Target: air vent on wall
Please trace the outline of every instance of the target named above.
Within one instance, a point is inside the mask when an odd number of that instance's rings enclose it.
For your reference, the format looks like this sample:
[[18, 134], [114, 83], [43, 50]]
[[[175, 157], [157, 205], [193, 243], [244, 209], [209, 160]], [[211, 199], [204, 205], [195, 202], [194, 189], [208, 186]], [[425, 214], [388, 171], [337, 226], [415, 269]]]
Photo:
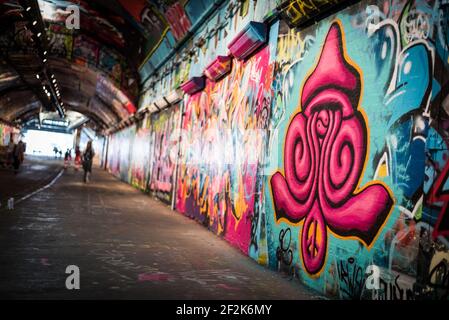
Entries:
[[218, 80], [230, 72], [232, 63], [232, 58], [228, 56], [219, 56], [207, 66], [204, 73], [206, 77], [213, 81], [217, 81]]
[[251, 21], [231, 42], [228, 46], [228, 48], [231, 52], [233, 56], [240, 60], [243, 60], [247, 58], [258, 49], [267, 42], [268, 33], [268, 29], [265, 23]]
[[171, 104], [174, 104], [178, 102], [183, 99], [183, 94], [182, 90], [176, 89], [171, 92], [165, 97], [167, 101]]
[[189, 80], [181, 85], [181, 89], [187, 94], [189, 94], [191, 95], [203, 89], [205, 85], [205, 79], [202, 75], [201, 77], [194, 77]]

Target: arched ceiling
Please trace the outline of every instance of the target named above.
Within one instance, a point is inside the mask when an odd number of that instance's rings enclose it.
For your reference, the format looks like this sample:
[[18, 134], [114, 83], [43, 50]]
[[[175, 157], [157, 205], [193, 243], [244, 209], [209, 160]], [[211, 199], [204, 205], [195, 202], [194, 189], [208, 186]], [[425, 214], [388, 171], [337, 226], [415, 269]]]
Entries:
[[[140, 47], [144, 40], [139, 29], [134, 26], [128, 13], [115, 1], [76, 1], [42, 0], [36, 1], [0, 0], [0, 120], [12, 123], [24, 123], [33, 118], [38, 118], [40, 113], [56, 111], [59, 103], [69, 110], [77, 111], [89, 117], [93, 128], [101, 132], [128, 119], [137, 109], [140, 80], [137, 71]], [[80, 8], [80, 29], [70, 29], [66, 28], [66, 21], [73, 13], [68, 6], [74, 4]], [[32, 10], [27, 11], [28, 5], [32, 8], [33, 1], [38, 15], [32, 15]], [[42, 22], [33, 25], [34, 17], [39, 17]]]
[[[90, 116], [93, 127], [100, 131], [104, 131], [128, 120], [137, 109], [140, 80], [138, 70], [164, 41], [173, 46], [187, 36], [193, 25], [216, 1], [198, 0], [48, 0], [0, 0], [0, 120], [11, 122], [23, 122], [36, 117], [42, 112], [58, 111], [61, 115], [67, 110], [74, 110]], [[66, 21], [74, 22], [72, 5], [79, 7], [80, 19], [79, 28], [72, 29]], [[35, 18], [39, 21], [35, 26], [32, 22]], [[37, 37], [41, 30], [44, 36]], [[57, 80], [56, 87], [51, 83]]]

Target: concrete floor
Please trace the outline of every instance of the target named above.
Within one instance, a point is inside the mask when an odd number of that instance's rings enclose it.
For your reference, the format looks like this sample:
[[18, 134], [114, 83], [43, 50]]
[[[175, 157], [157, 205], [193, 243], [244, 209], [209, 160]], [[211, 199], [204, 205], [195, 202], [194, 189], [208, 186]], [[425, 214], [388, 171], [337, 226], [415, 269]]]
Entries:
[[[99, 169], [95, 170], [92, 183], [87, 185], [81, 182], [82, 174], [69, 169], [51, 186], [17, 205], [14, 211], [0, 210], [0, 298], [13, 299], [266, 299], [322, 299], [318, 295], [279, 273], [271, 271], [261, 266], [197, 223], [179, 214]], [[68, 264], [80, 267], [81, 290], [67, 290], [65, 286], [66, 276], [65, 271]], [[34, 167], [35, 175], [41, 175], [46, 182], [49, 175], [55, 176], [61, 166], [49, 161], [49, 168], [42, 165]], [[0, 172], [0, 178], [4, 189], [3, 178], [4, 172]]]
[[8, 198], [13, 197], [19, 199], [48, 184], [57, 174], [62, 168], [64, 162], [60, 159], [47, 158], [30, 156], [26, 156], [25, 160], [17, 174], [16, 175], [12, 169], [0, 168], [0, 208], [5, 206]]

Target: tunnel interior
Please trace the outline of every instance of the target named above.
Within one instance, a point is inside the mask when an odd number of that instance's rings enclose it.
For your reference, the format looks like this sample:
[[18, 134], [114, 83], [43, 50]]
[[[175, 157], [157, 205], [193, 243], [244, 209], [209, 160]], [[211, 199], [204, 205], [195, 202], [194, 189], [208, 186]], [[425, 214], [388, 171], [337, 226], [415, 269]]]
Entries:
[[[3, 1], [0, 8], [2, 33], [1, 62], [1, 103], [0, 118], [4, 123], [23, 126], [47, 125], [53, 120], [65, 120], [67, 130], [73, 130], [83, 124], [101, 134], [135, 114], [139, 90], [139, 76], [137, 71], [138, 55], [143, 38], [137, 27], [133, 27], [131, 19], [124, 9], [113, 2], [107, 1], [84, 2], [80, 4], [66, 1]], [[77, 9], [71, 11], [72, 6]]]
[[[40, 267], [61, 266], [74, 238], [81, 243], [78, 255], [84, 269], [92, 267], [89, 297], [100, 294], [95, 277], [100, 267], [108, 271], [102, 279], [112, 297], [157, 297], [156, 287], [167, 298], [182, 292], [182, 297], [250, 297], [277, 296], [312, 297], [281, 281], [253, 283], [264, 278], [249, 263], [266, 267], [263, 271], [284, 275], [320, 295], [334, 299], [401, 300], [447, 300], [449, 296], [449, 7], [448, 0], [266, 0], [0, 0], [0, 179], [0, 213], [15, 193], [20, 218], [0, 225], [0, 237], [13, 241], [15, 231], [27, 229], [48, 256], [27, 257], [28, 251], [15, 244], [24, 261], [38, 261]], [[51, 143], [60, 134], [64, 148], [81, 149], [74, 158], [53, 153]], [[25, 139], [28, 145], [22, 172], [14, 167], [20, 163], [18, 142]], [[5, 248], [0, 263], [15, 265], [13, 249]], [[46, 142], [46, 159], [35, 157], [44, 152], [34, 146]], [[44, 233], [55, 224], [57, 231], [74, 228], [75, 232]], [[232, 254], [206, 234], [234, 249], [240, 256]], [[38, 270], [52, 290], [51, 274]], [[233, 269], [241, 257], [246, 274]], [[49, 238], [64, 245], [46, 247]], [[107, 282], [119, 274], [120, 286]], [[0, 283], [12, 284], [10, 278], [0, 276]], [[39, 133], [52, 133], [54, 138], [46, 138]], [[84, 225], [98, 226], [98, 233]], [[229, 260], [218, 255], [222, 250]]]

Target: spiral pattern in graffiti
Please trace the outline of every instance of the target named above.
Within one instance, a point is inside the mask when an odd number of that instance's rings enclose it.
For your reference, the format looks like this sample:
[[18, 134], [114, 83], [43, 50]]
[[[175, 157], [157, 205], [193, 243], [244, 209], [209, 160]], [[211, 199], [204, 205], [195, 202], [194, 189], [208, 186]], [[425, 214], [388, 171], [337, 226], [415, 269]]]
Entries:
[[301, 253], [305, 269], [311, 274], [318, 274], [323, 267], [327, 251], [327, 228], [339, 236], [359, 238], [366, 246], [372, 242], [388, 215], [393, 205], [393, 200], [388, 189], [380, 182], [371, 182], [362, 188], [358, 188], [364, 168], [368, 142], [366, 121], [358, 107], [361, 93], [360, 70], [346, 58], [342, 29], [338, 21], [330, 26], [318, 64], [304, 84], [301, 97], [302, 112], [297, 114], [290, 123], [285, 140], [284, 161], [285, 176], [278, 172], [271, 179], [272, 190], [277, 220], [283, 218], [292, 223], [304, 222], [301, 234]]

